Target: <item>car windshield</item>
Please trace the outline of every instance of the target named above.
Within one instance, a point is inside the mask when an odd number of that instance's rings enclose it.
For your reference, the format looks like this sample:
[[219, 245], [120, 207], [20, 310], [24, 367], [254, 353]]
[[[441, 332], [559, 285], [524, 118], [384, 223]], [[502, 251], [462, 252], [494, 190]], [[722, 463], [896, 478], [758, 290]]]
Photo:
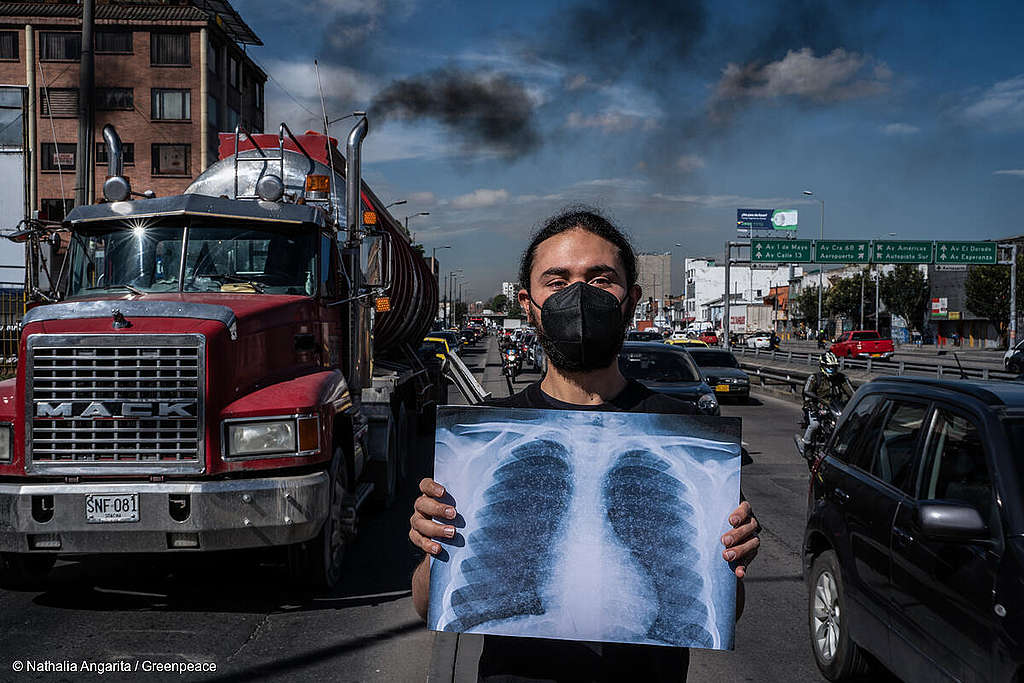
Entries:
[[690, 355], [699, 367], [722, 367], [739, 368], [738, 362], [732, 354], [725, 351], [702, 351], [696, 348]]
[[663, 382], [701, 382], [699, 372], [688, 355], [664, 351], [626, 349], [620, 355], [619, 360], [620, 370], [628, 378], [644, 381]]
[[868, 332], [859, 332], [853, 333], [852, 338], [853, 341], [879, 340], [880, 338], [879, 333], [872, 331]]
[[[100, 291], [167, 292], [221, 292], [313, 295], [318, 279], [315, 269], [317, 236], [313, 231], [288, 233], [244, 225], [192, 225], [187, 232], [181, 223], [164, 222], [144, 226], [106, 225], [76, 230], [71, 240], [71, 259], [70, 296], [90, 295]], [[183, 243], [187, 239], [184, 262], [182, 258]]]

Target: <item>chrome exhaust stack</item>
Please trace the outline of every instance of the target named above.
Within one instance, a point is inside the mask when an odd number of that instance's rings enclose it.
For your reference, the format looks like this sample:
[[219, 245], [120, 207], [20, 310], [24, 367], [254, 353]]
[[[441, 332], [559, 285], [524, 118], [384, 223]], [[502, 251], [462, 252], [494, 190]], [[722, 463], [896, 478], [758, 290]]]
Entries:
[[368, 132], [368, 121], [364, 114], [352, 129], [347, 139], [345, 162], [346, 210], [346, 220], [347, 240], [349, 244], [354, 244], [359, 240], [362, 222], [361, 209], [361, 148], [362, 142]]
[[109, 202], [123, 201], [129, 198], [132, 193], [128, 179], [123, 176], [123, 150], [122, 143], [116, 130], [112, 124], [106, 124], [102, 132], [107, 149], [109, 174], [103, 185], [104, 198]]

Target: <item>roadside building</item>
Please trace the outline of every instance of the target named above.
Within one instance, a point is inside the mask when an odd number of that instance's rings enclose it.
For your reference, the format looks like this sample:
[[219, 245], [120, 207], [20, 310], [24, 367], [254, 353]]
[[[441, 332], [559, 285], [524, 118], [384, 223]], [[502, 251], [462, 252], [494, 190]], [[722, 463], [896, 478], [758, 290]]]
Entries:
[[[238, 124], [252, 132], [264, 131], [264, 72], [245, 53], [246, 46], [263, 44], [226, 0], [97, 0], [95, 10], [95, 133], [90, 196], [101, 197], [108, 162], [101, 132], [106, 123], [115, 125], [124, 144], [125, 172], [136, 191], [153, 190], [159, 196], [179, 193], [218, 157], [218, 131], [233, 131]], [[0, 83], [20, 86], [25, 90], [28, 206], [43, 218], [60, 220], [73, 203], [77, 150], [82, 7], [78, 2], [61, 1], [0, 3]]]
[[[687, 258], [684, 263], [685, 275], [685, 315], [695, 321], [721, 320], [721, 312], [716, 318], [713, 314], [714, 303], [720, 309], [725, 297], [725, 267], [711, 258]], [[758, 268], [742, 265], [735, 265], [730, 268], [730, 300], [761, 303], [763, 299], [773, 287], [788, 285], [791, 277], [790, 266], [784, 265], [770, 269]], [[793, 273], [798, 277], [804, 272], [801, 266], [793, 266]]]
[[510, 303], [516, 301], [520, 287], [517, 282], [503, 282], [501, 288], [501, 293], [508, 299]]
[[642, 290], [642, 296], [644, 300], [655, 299], [659, 307], [663, 305], [666, 297], [671, 291], [672, 252], [656, 253], [644, 252], [637, 254], [637, 282]]

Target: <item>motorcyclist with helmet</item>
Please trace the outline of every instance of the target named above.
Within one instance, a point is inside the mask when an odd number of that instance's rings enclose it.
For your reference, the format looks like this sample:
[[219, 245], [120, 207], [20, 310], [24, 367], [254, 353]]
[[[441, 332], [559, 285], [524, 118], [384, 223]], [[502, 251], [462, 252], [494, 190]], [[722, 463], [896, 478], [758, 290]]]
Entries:
[[819, 370], [808, 378], [803, 388], [803, 410], [807, 426], [803, 439], [805, 445], [810, 444], [820, 424], [815, 416], [819, 405], [823, 404], [827, 405], [833, 398], [841, 398], [844, 404], [851, 398], [854, 392], [852, 385], [846, 375], [839, 370], [839, 361], [835, 354], [829, 351], [821, 355], [819, 362]]

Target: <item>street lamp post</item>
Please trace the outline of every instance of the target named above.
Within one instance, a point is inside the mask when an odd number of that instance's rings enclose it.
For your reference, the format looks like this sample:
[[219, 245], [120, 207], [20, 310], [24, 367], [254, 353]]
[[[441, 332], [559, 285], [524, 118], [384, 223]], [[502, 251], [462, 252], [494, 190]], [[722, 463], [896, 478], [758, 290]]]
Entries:
[[448, 327], [454, 320], [454, 312], [452, 309], [452, 301], [454, 293], [455, 280], [457, 279], [457, 274], [462, 272], [462, 269], [455, 269], [457, 270], [450, 271], [447, 280], [447, 290], [448, 288], [447, 304], [445, 310], [445, 326]]
[[408, 200], [398, 200], [389, 204], [388, 204], [383, 208], [387, 209], [392, 207], [406, 204]]
[[407, 235], [410, 235], [408, 226], [410, 218], [413, 218], [419, 216], [426, 216], [430, 215], [430, 212], [420, 212], [404, 217], [404, 225]]
[[[880, 300], [879, 293], [881, 272], [877, 265], [873, 265], [875, 284], [875, 324], [876, 330], [880, 330], [881, 326], [880, 321]], [[896, 237], [896, 232], [889, 232], [888, 237]]]
[[451, 248], [451, 245], [446, 245], [439, 247], [432, 247], [432, 256], [431, 265], [435, 278], [439, 278], [439, 275], [436, 258], [436, 251], [439, 249], [447, 249]]
[[[823, 329], [822, 326], [822, 306], [823, 280], [822, 265], [818, 264], [819, 275], [818, 304], [817, 317], [819, 330]], [[815, 197], [816, 200], [820, 202], [821, 206], [820, 219], [820, 233], [819, 240], [823, 240], [823, 234], [825, 203], [823, 199]], [[805, 190], [801, 193], [806, 196], [814, 196], [813, 190]]]

